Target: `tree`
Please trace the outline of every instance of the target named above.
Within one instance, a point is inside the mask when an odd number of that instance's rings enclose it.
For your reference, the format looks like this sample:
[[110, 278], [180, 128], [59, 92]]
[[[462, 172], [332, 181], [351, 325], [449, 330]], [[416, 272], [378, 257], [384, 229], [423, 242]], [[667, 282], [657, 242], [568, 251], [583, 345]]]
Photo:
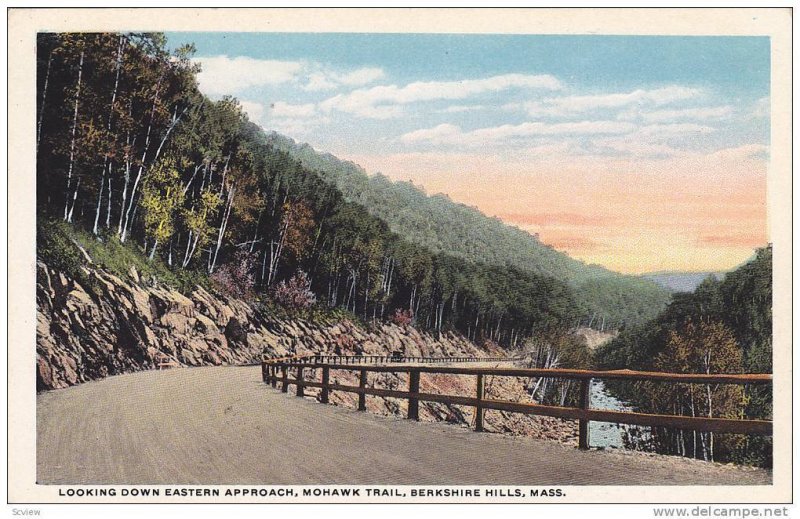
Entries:
[[[655, 360], [655, 369], [659, 371], [683, 373], [742, 373], [742, 352], [732, 332], [720, 322], [707, 322], [695, 323], [690, 321], [681, 330], [671, 332], [665, 349]], [[702, 390], [692, 385], [671, 385], [658, 388], [652, 387], [649, 391], [655, 410], [671, 409], [676, 414], [688, 414], [695, 416], [734, 418], [741, 417], [746, 400], [743, 387], [733, 385], [718, 385], [706, 384]], [[701, 454], [703, 459], [713, 461], [715, 455], [714, 432], [699, 434]], [[698, 433], [693, 433], [692, 442], [692, 456], [699, 457], [697, 441]], [[685, 450], [685, 442], [680, 442], [678, 449]], [[725, 450], [730, 451], [732, 446], [726, 445]]]
[[143, 184], [141, 206], [143, 210], [145, 235], [152, 242], [151, 251], [149, 257], [153, 258], [160, 242], [164, 243], [170, 240], [175, 230], [175, 221], [179, 208], [183, 202], [184, 195], [180, 183], [180, 175], [172, 159], [164, 159], [151, 168]]

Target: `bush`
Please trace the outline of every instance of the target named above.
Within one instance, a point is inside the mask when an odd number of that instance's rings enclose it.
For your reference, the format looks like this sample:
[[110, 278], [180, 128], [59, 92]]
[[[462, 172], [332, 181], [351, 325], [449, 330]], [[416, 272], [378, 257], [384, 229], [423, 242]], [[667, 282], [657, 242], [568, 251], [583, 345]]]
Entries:
[[81, 275], [80, 267], [84, 265], [84, 257], [68, 233], [68, 224], [61, 221], [39, 218], [37, 222], [37, 257], [50, 267], [77, 280]]
[[255, 261], [253, 254], [243, 251], [238, 251], [233, 260], [220, 266], [210, 277], [214, 286], [223, 293], [229, 296], [241, 299], [253, 299], [254, 295], [255, 276], [253, 272]]
[[311, 290], [311, 283], [307, 274], [303, 271], [298, 271], [293, 277], [287, 281], [281, 281], [275, 288], [273, 292], [273, 297], [276, 302], [285, 307], [294, 310], [308, 309], [316, 303], [316, 296]]
[[398, 308], [390, 318], [390, 321], [396, 325], [405, 326], [411, 325], [413, 321], [413, 311], [409, 309], [404, 309]]

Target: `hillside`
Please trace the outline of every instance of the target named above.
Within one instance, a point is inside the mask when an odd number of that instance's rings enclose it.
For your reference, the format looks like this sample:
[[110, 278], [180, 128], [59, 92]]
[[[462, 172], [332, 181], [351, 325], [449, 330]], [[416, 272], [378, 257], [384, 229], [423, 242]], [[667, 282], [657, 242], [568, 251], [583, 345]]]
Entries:
[[654, 272], [640, 275], [643, 278], [652, 281], [666, 289], [672, 292], [693, 292], [708, 276], [713, 276], [718, 279], [722, 278], [725, 273], [715, 272]]
[[260, 127], [250, 121], [235, 98], [210, 99], [199, 90], [191, 45], [170, 52], [161, 33], [40, 34], [38, 44], [37, 224], [37, 252], [41, 261], [76, 279], [83, 279], [82, 259], [70, 242], [81, 241], [106, 269], [119, 276], [135, 263], [175, 289], [189, 293], [199, 284], [246, 301], [268, 301], [287, 308], [337, 311], [366, 322], [408, 323], [440, 335], [454, 330], [478, 344], [489, 341], [512, 348], [531, 336], [558, 336], [573, 327], [587, 311], [566, 281], [508, 264], [501, 265], [420, 244], [391, 230], [389, 224], [360, 203], [347, 198], [346, 191], [273, 144]]
[[266, 138], [277, 149], [287, 152], [304, 166], [338, 187], [348, 201], [356, 202], [387, 223], [391, 230], [412, 242], [435, 252], [445, 252], [468, 261], [511, 267], [564, 281], [576, 289], [576, 296], [581, 306], [583, 324], [610, 327], [641, 322], [655, 316], [669, 300], [669, 292], [649, 279], [622, 275], [598, 265], [588, 265], [552, 248], [527, 232], [481, 213], [478, 209], [454, 202], [444, 194], [428, 195], [419, 187], [409, 182], [394, 182], [379, 173], [371, 176], [360, 166], [326, 153], [318, 153], [312, 147], [271, 131]]

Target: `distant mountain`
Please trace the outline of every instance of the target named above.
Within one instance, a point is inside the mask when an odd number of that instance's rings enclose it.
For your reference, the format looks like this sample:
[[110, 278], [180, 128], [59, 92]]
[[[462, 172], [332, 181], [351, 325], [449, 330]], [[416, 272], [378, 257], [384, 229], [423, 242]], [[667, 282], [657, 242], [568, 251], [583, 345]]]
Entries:
[[445, 194], [427, 195], [423, 189], [410, 182], [394, 182], [382, 174], [368, 175], [363, 168], [352, 162], [342, 160], [328, 153], [320, 153], [307, 144], [302, 144], [275, 132], [269, 132], [267, 140], [274, 147], [289, 154], [305, 166], [336, 186], [348, 200], [359, 204], [388, 224], [392, 230], [410, 241], [436, 252], [444, 252], [470, 261], [500, 266], [512, 267], [568, 282], [576, 291], [587, 321], [608, 327], [626, 323], [630, 324], [655, 317], [670, 300], [670, 291], [651, 280], [617, 273], [598, 265], [591, 265], [575, 259], [542, 242], [527, 232], [481, 213], [477, 208], [454, 202]]
[[724, 277], [724, 272], [669, 272], [665, 271], [652, 273], [642, 274], [641, 277], [654, 282], [672, 292], [693, 292], [699, 284], [709, 276], [713, 276], [720, 280]]

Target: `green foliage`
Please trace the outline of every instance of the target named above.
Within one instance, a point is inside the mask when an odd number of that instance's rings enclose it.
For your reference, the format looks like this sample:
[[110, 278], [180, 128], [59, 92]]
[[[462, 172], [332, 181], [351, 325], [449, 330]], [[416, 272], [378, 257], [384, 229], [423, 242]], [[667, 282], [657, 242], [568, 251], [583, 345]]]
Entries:
[[[594, 357], [596, 366], [603, 369], [628, 369], [682, 372], [735, 372], [768, 373], [772, 372], [772, 251], [770, 246], [758, 250], [753, 260], [726, 275], [721, 281], [711, 275], [699, 285], [693, 293], [676, 293], [667, 308], [653, 321], [621, 331], [620, 335], [596, 351]], [[609, 384], [610, 388], [622, 398], [647, 411], [691, 414], [690, 407], [697, 415], [706, 414], [710, 411], [685, 393], [690, 390], [676, 386], [669, 390], [663, 388]], [[772, 415], [772, 393], [770, 387], [758, 386], [741, 388], [715, 388], [713, 415], [769, 419]], [[715, 459], [770, 466], [772, 461], [771, 439], [728, 436], [718, 440]], [[689, 436], [682, 436], [677, 441], [676, 431], [656, 431], [654, 435], [655, 449], [708, 458], [709, 450], [697, 446], [696, 436], [691, 436], [692, 448], [688, 448]]]
[[81, 275], [81, 268], [86, 261], [77, 246], [71, 239], [70, 226], [62, 221], [40, 216], [37, 220], [37, 257], [50, 267], [78, 280]]

